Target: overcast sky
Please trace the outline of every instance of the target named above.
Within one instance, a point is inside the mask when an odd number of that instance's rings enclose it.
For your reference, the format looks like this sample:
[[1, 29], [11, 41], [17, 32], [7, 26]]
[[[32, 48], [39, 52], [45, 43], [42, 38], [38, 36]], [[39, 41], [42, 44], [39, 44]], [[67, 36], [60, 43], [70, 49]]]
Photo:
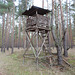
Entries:
[[[33, 1], [34, 4], [33, 5], [40, 7], [42, 7], [42, 0], [33, 0], [34, 2]], [[51, 8], [52, 4], [51, 6], [52, 0], [48, 0], [49, 5], [49, 8], [51, 11], [52, 7]], [[44, 8], [47, 8], [47, 1], [46, 3], [47, 0], [43, 0], [45, 1], [44, 4]], [[18, 1], [20, 0], [16, 0], [15, 3], [16, 7], [19, 3]], [[66, 1], [66, 0], [61, 0], [62, 2], [62, 3]], [[72, 0], [69, 1], [72, 2]], [[70, 0], [67, 0], [68, 1]]]
[[[33, 3], [33, 5], [40, 7], [42, 7], [42, 0], [33, 0], [34, 5]], [[52, 5], [51, 6], [52, 0], [48, 0], [49, 5], [49, 9], [53, 8], [51, 7]], [[47, 0], [44, 0], [44, 8], [47, 8]], [[16, 0], [15, 4], [18, 5], [18, 1], [20, 0]], [[63, 4], [66, 0], [61, 0]], [[67, 0], [68, 2], [70, 1], [68, 0]], [[57, 1], [59, 0], [55, 0]], [[73, 0], [69, 0], [71, 1]]]

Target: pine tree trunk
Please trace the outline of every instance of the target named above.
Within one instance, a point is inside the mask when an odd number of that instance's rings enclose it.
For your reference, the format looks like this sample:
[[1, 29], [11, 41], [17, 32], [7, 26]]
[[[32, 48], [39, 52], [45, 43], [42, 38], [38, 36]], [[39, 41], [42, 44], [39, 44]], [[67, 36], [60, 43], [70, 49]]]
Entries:
[[20, 42], [21, 38], [20, 40], [21, 36], [20, 38], [21, 32], [20, 34], [21, 24], [21, 16], [19, 19], [19, 25], [18, 36], [18, 50], [19, 48], [21, 43]]
[[16, 25], [15, 36], [15, 45], [13, 46], [17, 47], [17, 43], [18, 45], [17, 40], [17, 27]]
[[62, 65], [62, 53], [61, 48], [62, 50], [61, 46], [59, 46], [55, 48], [57, 48], [57, 50], [58, 60], [58, 64], [61, 65]]
[[67, 50], [70, 46], [70, 42], [69, 39], [70, 41], [69, 36], [69, 31], [68, 20], [68, 0], [66, 0], [66, 9], [67, 21]]
[[42, 8], [44, 8], [44, 0], [42, 0]]
[[7, 32], [8, 30], [7, 29], [9, 17], [9, 13], [7, 13], [7, 17], [5, 30], [5, 36], [4, 41], [5, 45], [4, 46], [4, 51], [7, 46], [7, 35], [8, 37]]
[[[2, 42], [1, 53], [3, 51], [4, 45], [4, 31], [5, 19], [5, 14], [3, 14], [2, 19], [3, 23], [2, 28]], [[5, 51], [4, 50], [4, 52], [5, 52]]]
[[[10, 39], [11, 41], [10, 36], [11, 24], [11, 12], [10, 14], [8, 26], [7, 37], [7, 50], [9, 50], [10, 44]], [[11, 36], [11, 38], [12, 38], [12, 37]]]
[[15, 9], [15, 5], [13, 5], [13, 17], [12, 28], [12, 38], [11, 42], [12, 40], [11, 45], [12, 49], [11, 53], [13, 53], [14, 45], [14, 23], [15, 25], [14, 21], [15, 23], [14, 17]]
[[59, 12], [59, 7], [58, 9], [58, 16], [59, 26], [60, 38], [61, 40], [62, 38], [62, 29], [60, 17]]
[[73, 48], [73, 44], [72, 33], [72, 28], [71, 23], [71, 19], [69, 19], [70, 23], [70, 38], [71, 48]]
[[[73, 43], [72, 32], [71, 20], [70, 13], [70, 0], [69, 1], [69, 19], [70, 31], [70, 48], [73, 48]], [[74, 28], [75, 30], [75, 23], [74, 24]], [[75, 22], [75, 20], [73, 21]], [[75, 31], [74, 31], [74, 32], [75, 32]]]
[[65, 34], [64, 41], [65, 39], [64, 44], [64, 56], [67, 57], [68, 57], [68, 53], [67, 46], [67, 31]]
[[[61, 12], [61, 16], [62, 26], [62, 30], [63, 38], [63, 42], [64, 54], [65, 57], [68, 57], [68, 52], [66, 46], [66, 42], [67, 44], [66, 39], [65, 33], [66, 34], [65, 26], [64, 22], [62, 9], [61, 0], [59, 0], [60, 8]], [[66, 53], [65, 54], [65, 52], [66, 52]]]
[[61, 65], [62, 65], [62, 47], [59, 42], [60, 39], [57, 39], [53, 29], [53, 24], [54, 12], [54, 0], [52, 0], [52, 8], [51, 21], [51, 30], [53, 38], [55, 42], [55, 45], [57, 49], [58, 57], [58, 64]]
[[22, 17], [23, 29], [22, 27], [23, 31], [23, 47], [25, 50], [26, 45], [26, 41], [25, 30], [25, 19], [26, 18]]

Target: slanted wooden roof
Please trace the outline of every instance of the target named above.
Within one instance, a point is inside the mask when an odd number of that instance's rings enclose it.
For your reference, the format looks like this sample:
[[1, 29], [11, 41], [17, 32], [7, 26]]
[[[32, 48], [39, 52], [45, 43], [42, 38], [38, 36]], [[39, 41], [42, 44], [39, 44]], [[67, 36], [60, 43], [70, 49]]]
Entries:
[[40, 7], [33, 6], [28, 10], [27, 10], [21, 14], [23, 15], [32, 16], [36, 14], [36, 10], [38, 13], [38, 14], [43, 15], [48, 13], [51, 12], [47, 9], [40, 8]]

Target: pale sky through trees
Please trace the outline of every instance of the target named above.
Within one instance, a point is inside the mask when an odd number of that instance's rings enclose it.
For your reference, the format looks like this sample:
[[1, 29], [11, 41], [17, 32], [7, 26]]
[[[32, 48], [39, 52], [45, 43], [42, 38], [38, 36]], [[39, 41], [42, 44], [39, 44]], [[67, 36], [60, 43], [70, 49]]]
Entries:
[[[34, 6], [42, 7], [42, 0], [33, 0], [34, 2], [33, 1], [34, 5], [33, 3]], [[44, 8], [47, 8], [47, 0], [44, 0]], [[48, 0], [49, 5], [49, 9], [51, 9], [51, 6], [52, 0]], [[15, 4], [18, 5], [18, 0], [16, 0]], [[62, 2], [65, 2], [67, 0], [62, 0]], [[69, 1], [70, 0], [68, 0], [68, 1]]]
[[[34, 1], [33, 4], [35, 6], [42, 7], [42, 0], [32, 0]], [[52, 9], [52, 5], [50, 4], [52, 4], [52, 0], [48, 0], [49, 8], [48, 9], [51, 10]], [[47, 0], [43, 0], [45, 1], [44, 4], [44, 8], [46, 8], [47, 10]], [[16, 0], [15, 3], [16, 6], [18, 6], [19, 2], [19, 0]], [[66, 0], [61, 0], [63, 4], [65, 1], [66, 3]], [[72, 0], [70, 0], [70, 3], [72, 3]], [[1, 21], [1, 16], [0, 18], [0, 23]], [[69, 0], [68, 1], [69, 3]]]

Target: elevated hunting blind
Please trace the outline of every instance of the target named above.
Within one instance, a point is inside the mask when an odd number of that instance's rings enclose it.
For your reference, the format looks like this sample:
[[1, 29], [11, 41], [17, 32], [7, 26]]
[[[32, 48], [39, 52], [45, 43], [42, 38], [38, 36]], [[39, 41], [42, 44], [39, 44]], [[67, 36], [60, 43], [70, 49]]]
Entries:
[[[23, 13], [21, 14], [24, 15], [28, 16], [26, 22], [26, 30], [25, 28], [26, 37], [28, 40], [32, 49], [31, 50], [33, 51], [33, 55], [31, 54], [27, 54], [28, 48], [30, 47], [26, 47], [24, 55], [24, 57], [36, 58], [37, 66], [38, 64], [38, 58], [44, 58], [51, 57], [50, 41], [50, 32], [49, 34], [50, 30], [49, 28], [50, 22], [49, 24], [50, 20], [48, 16], [49, 11], [50, 12], [49, 10], [34, 6], [33, 6], [28, 10], [27, 10]], [[36, 39], [35, 43], [35, 47], [34, 47], [32, 42], [32, 38], [29, 37], [31, 36], [27, 33], [31, 33], [30, 32], [34, 34], [33, 37], [34, 35]], [[41, 38], [42, 42], [40, 47], [39, 45], [39, 41], [40, 42], [39, 38]], [[30, 55], [32, 56], [29, 56]]]

